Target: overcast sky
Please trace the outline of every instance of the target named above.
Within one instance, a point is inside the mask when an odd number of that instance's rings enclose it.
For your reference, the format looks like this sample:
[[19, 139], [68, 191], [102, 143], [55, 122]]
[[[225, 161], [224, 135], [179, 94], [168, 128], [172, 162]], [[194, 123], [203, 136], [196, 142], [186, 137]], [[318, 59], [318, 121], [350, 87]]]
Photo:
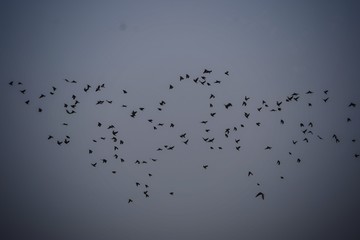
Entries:
[[[0, 239], [195, 239], [359, 239], [360, 161], [354, 154], [360, 154], [360, 84], [359, 79], [360, 5], [355, 1], [0, 1], [0, 104], [1, 108]], [[73, 114], [67, 114], [63, 104], [73, 105], [72, 94], [79, 101]], [[210, 86], [192, 80], [205, 75]], [[284, 101], [295, 92], [299, 94], [299, 100]], [[115, 126], [117, 142], [113, 142], [110, 126]], [[259, 191], [265, 194], [265, 199], [254, 198]], [[213, 143], [205, 142], [203, 138], [215, 138]], [[211, 74], [203, 74], [204, 68], [213, 70]], [[57, 145], [67, 137], [70, 143]], [[174, 146], [174, 150], [167, 150], [163, 145]], [[92, 85], [88, 92], [83, 91], [87, 84]], [[106, 84], [97, 93], [96, 86]], [[228, 139], [223, 133], [230, 127]], [[74, 80], [78, 83], [67, 83], [64, 79]], [[358, 105], [354, 108], [347, 106], [352, 102]], [[134, 118], [130, 116], [133, 110], [138, 112]], [[135, 164], [136, 159], [148, 163]], [[233, 107], [225, 108], [226, 103], [232, 103]], [[179, 82], [187, 73], [190, 77]], [[245, 96], [250, 98], [243, 107]], [[335, 144], [334, 133], [340, 142]], [[95, 105], [101, 99], [105, 104]], [[53, 85], [57, 90], [51, 95]], [[277, 101], [282, 103], [278, 111]], [[250, 112], [248, 119], [243, 115]]]

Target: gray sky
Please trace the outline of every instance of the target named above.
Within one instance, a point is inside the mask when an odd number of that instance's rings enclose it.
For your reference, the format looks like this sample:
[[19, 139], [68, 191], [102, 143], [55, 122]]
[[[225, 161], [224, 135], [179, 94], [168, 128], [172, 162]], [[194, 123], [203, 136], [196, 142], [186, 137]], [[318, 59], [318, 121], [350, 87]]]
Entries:
[[[1, 113], [0, 232], [1, 239], [267, 239], [359, 239], [360, 159], [353, 156], [360, 153], [360, 106], [359, 59], [360, 53], [359, 4], [354, 1], [105, 1], [0, 1], [0, 74], [1, 78], [0, 97]], [[115, 159], [111, 131], [106, 129], [112, 123], [116, 128], [118, 140], [124, 140], [123, 146], [117, 142], [119, 159]], [[206, 79], [212, 86], [197, 85], [191, 80], [202, 75], [204, 68], [214, 70]], [[68, 115], [63, 107], [64, 103], [72, 104], [72, 94], [77, 96], [76, 114]], [[284, 102], [294, 92], [301, 94], [298, 101]], [[64, 140], [66, 135], [70, 136], [70, 144], [58, 146], [56, 140]], [[281, 111], [271, 112], [277, 101], [282, 101]], [[164, 145], [175, 146], [174, 150], [155, 151]], [[112, 104], [95, 105], [98, 100], [113, 100]], [[216, 138], [213, 144], [203, 142], [202, 137]], [[265, 194], [265, 201], [254, 197], [260, 191]], [[188, 145], [178, 136], [187, 132]], [[106, 87], [95, 93], [95, 88], [103, 82]], [[229, 139], [224, 136], [225, 128], [231, 128]], [[190, 78], [180, 82], [179, 77], [189, 73]], [[64, 78], [76, 80], [77, 84], [65, 83]], [[86, 93], [82, 90], [88, 83], [93, 87]], [[166, 102], [161, 111], [157, 110], [162, 99]], [[311, 130], [315, 135], [301, 133], [304, 129]], [[245, 96], [250, 97], [246, 106], [242, 106]], [[223, 105], [230, 102], [234, 105], [227, 110]], [[130, 117], [132, 109], [138, 112], [135, 118]], [[49, 94], [53, 85], [57, 88], [54, 95]], [[354, 108], [347, 107], [351, 101], [358, 105]], [[338, 136], [340, 143], [331, 138], [334, 133]], [[164, 127], [152, 128], [159, 123], [164, 123]], [[137, 159], [148, 164], [134, 164]], [[250, 113], [249, 119], [244, 118], [244, 112]], [[142, 193], [148, 189], [149, 199]], [[270, 107], [262, 106], [263, 99]], [[104, 158], [109, 161], [105, 164], [100, 161]], [[199, 122], [209, 120], [205, 126]], [[135, 202], [127, 204], [130, 197]], [[234, 148], [240, 144], [240, 152]], [[43, 113], [36, 112], [41, 106]], [[305, 94], [309, 89], [315, 93]], [[49, 134], [55, 139], [47, 140]], [[309, 143], [302, 141], [307, 136]], [[272, 150], [263, 150], [270, 145]], [[254, 175], [246, 176], [250, 170]], [[7, 85], [14, 80], [14, 86]], [[215, 99], [208, 99], [214, 93]], [[170, 83], [175, 89], [169, 90]]]

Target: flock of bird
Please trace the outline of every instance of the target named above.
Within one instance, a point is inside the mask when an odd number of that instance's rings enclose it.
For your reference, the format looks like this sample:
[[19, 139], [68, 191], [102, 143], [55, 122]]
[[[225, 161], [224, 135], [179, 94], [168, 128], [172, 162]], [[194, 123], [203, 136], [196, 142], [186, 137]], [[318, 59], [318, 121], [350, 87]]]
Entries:
[[[281, 112], [286, 105], [292, 102], [297, 102], [305, 95], [311, 95], [316, 94], [310, 90], [302, 94], [295, 92], [288, 95], [283, 99], [278, 100], [273, 104], [262, 99], [256, 109], [247, 109], [251, 97], [245, 96], [242, 102], [224, 102], [219, 105], [215, 102], [216, 96], [212, 88], [209, 88], [209, 117], [196, 123], [203, 132], [202, 139], [191, 139], [188, 132], [184, 131], [176, 137], [180, 140], [180, 144], [188, 145], [195, 141], [200, 141], [207, 145], [211, 150], [224, 150], [225, 146], [216, 145], [217, 139], [211, 134], [212, 130], [207, 122], [211, 122], [217, 116], [216, 107], [221, 107], [228, 111], [237, 106], [244, 108], [243, 116], [249, 125], [254, 112], [260, 113], [265, 111], [276, 112]], [[127, 163], [139, 165], [157, 162], [161, 155], [160, 151], [170, 151], [175, 149], [176, 145], [165, 145], [157, 147], [154, 151], [157, 156], [148, 158], [151, 160], [144, 160], [134, 159], [133, 161], [125, 160], [121, 155], [120, 147], [126, 145], [126, 141], [120, 135], [115, 123], [108, 125], [100, 121], [96, 121], [96, 126], [104, 131], [104, 135], [98, 138], [89, 140], [94, 144], [104, 142], [110, 146], [113, 152], [112, 158], [98, 157], [98, 160], [90, 163], [90, 167], [97, 168], [111, 161], [119, 161], [122, 163]], [[199, 76], [192, 77], [188, 74], [181, 75], [177, 81], [168, 85], [168, 91], [175, 91], [178, 86], [184, 82], [191, 82], [195, 85], [206, 87], [215, 87], [223, 82], [222, 80], [213, 80], [211, 77], [213, 71], [205, 68]], [[315, 122], [300, 122], [299, 125], [301, 133], [303, 137], [296, 139], [290, 139], [292, 145], [296, 145], [300, 142], [307, 143], [315, 138], [319, 141], [334, 141], [334, 143], [339, 143], [344, 139], [340, 139], [336, 133], [332, 133], [328, 136], [323, 136], [317, 133], [314, 128]], [[241, 151], [244, 146], [240, 145], [241, 137], [238, 133], [240, 129], [245, 128], [245, 124], [237, 124], [239, 125], [226, 127], [223, 131], [223, 137], [233, 143], [226, 146], [226, 151]], [[174, 121], [167, 123], [161, 122], [157, 122], [152, 118], [143, 118], [140, 113], [146, 111], [145, 107], [138, 107], [128, 110], [129, 118], [140, 118], [154, 130], [167, 126], [170, 128], [176, 128], [176, 122]], [[63, 108], [67, 115], [76, 115], [82, 100], [78, 98], [77, 94], [72, 94], [70, 99], [63, 103]], [[71, 142], [71, 136], [67, 135], [58, 139], [50, 133], [47, 137], [48, 140], [60, 146], [70, 144]], [[86, 94], [93, 92], [101, 92], [105, 87], [105, 83], [101, 83], [93, 87], [86, 83], [81, 91]], [[145, 198], [150, 197], [150, 184], [136, 181], [133, 187], [141, 187]], [[24, 88], [24, 83], [12, 81], [8, 83], [12, 88], [17, 87], [21, 95], [27, 96], [28, 90]], [[41, 113], [46, 110], [38, 102], [33, 99], [27, 98], [24, 100], [25, 104], [30, 106], [37, 105], [35, 108], [37, 112]], [[37, 99], [44, 99], [56, 94], [59, 87], [52, 86], [48, 92], [39, 95]], [[166, 108], [168, 103], [164, 100], [160, 100], [157, 106], [151, 109], [160, 112]], [[95, 105], [113, 104], [117, 100], [105, 99], [95, 101]], [[323, 104], [328, 104], [329, 100], [329, 90], [322, 90], [322, 98]], [[61, 84], [79, 85], [79, 83], [74, 80], [65, 79]], [[266, 199], [264, 191], [258, 191], [254, 194], [256, 198]], [[353, 102], [349, 102], [346, 107], [355, 109], [357, 104]], [[86, 154], [93, 155], [97, 152], [91, 146]], [[273, 147], [270, 145], [263, 146], [263, 151], [271, 151]], [[245, 174], [250, 178], [254, 175], [253, 171], [247, 170]], [[279, 125], [286, 125], [286, 119], [279, 118]], [[210, 164], [205, 164], [201, 166], [205, 172], [210, 166]], [[224, 78], [229, 78], [230, 74], [228, 70], [223, 73]], [[133, 203], [135, 199], [131, 197], [127, 198], [127, 203]], [[261, 122], [253, 120], [256, 127], [261, 127]], [[128, 109], [131, 107], [126, 104], [121, 104], [121, 108]], [[295, 156], [295, 162], [300, 164], [302, 159]], [[127, 90], [123, 89], [121, 93], [125, 95], [129, 94]], [[275, 165], [281, 165], [281, 160], [275, 160]], [[118, 174], [117, 169], [113, 169], [110, 174]], [[360, 153], [354, 152], [353, 157], [358, 158]], [[305, 104], [311, 108], [313, 103], [309, 102]], [[351, 118], [347, 117], [345, 122], [352, 122]], [[174, 191], [168, 192], [171, 196], [175, 195]], [[69, 122], [63, 122], [62, 125], [68, 126]], [[354, 144], [358, 139], [351, 139]], [[148, 177], [152, 177], [152, 173], [148, 173]], [[288, 152], [291, 157], [293, 152]], [[284, 180], [284, 175], [279, 177]], [[256, 184], [260, 187], [260, 182]]]

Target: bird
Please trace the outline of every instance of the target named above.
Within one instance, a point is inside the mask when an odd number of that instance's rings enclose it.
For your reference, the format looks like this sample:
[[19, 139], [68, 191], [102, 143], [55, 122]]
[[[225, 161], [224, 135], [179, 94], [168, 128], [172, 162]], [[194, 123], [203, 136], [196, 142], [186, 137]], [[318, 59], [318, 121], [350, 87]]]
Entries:
[[90, 164], [94, 167], [96, 167], [97, 163], [92, 163]]
[[134, 201], [132, 199], [128, 199], [128, 203], [132, 203]]
[[135, 117], [137, 113], [138, 112], [133, 110], [130, 116], [133, 118], [135, 118]]
[[352, 102], [347, 106], [350, 107], [356, 107], [356, 104]]
[[210, 74], [212, 71], [213, 70], [208, 70], [205, 68], [203, 72], [203, 74], [207, 74], [206, 73]]
[[232, 105], [231, 103], [226, 103], [228, 104], [224, 104], [225, 108], [228, 109], [228, 108], [233, 106]]
[[171, 192], [168, 194], [173, 195], [174, 195], [174, 192]]
[[173, 85], [170, 84], [169, 89], [173, 89], [174, 88]]
[[70, 111], [66, 109], [66, 112], [69, 114], [73, 114], [77, 112], [73, 110], [71, 111]]
[[208, 168], [208, 165], [203, 165], [203, 168], [206, 169]]
[[253, 176], [253, 174], [250, 170], [248, 173], [248, 176]]
[[225, 74], [226, 75], [228, 76], [229, 75], [229, 71], [226, 71]]
[[264, 193], [260, 192], [258, 192], [255, 197], [256, 198], [260, 196], [264, 201]]
[[267, 150], [271, 150], [273, 148], [269, 146], [268, 146], [264, 149]]

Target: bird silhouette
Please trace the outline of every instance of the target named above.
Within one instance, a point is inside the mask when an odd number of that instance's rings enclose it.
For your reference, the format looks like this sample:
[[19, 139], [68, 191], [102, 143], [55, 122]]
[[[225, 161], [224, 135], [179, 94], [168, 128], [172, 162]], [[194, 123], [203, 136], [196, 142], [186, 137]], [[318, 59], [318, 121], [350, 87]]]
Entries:
[[231, 103], [226, 103], [228, 104], [224, 104], [225, 108], [228, 109], [228, 108], [233, 106], [232, 105]]
[[352, 107], [356, 107], [356, 104], [352, 102], [347, 106]]
[[137, 113], [137, 111], [132, 111], [130, 116], [133, 118], [135, 118], [135, 117]]
[[260, 196], [264, 201], [264, 193], [260, 192], [258, 193], [257, 193], [255, 197], [256, 197], [256, 198]]

